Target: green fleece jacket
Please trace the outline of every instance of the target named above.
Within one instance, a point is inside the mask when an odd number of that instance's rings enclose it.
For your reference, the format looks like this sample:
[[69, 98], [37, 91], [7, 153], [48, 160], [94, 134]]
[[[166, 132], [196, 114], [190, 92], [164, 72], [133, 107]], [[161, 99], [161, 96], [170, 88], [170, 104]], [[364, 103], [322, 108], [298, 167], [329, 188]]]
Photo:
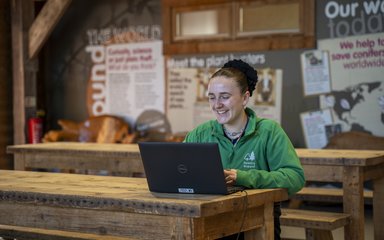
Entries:
[[247, 108], [246, 112], [249, 118], [245, 133], [235, 145], [224, 135], [223, 128], [216, 120], [210, 120], [200, 125], [187, 134], [184, 142], [211, 142], [218, 143], [224, 169], [237, 169], [237, 176], [236, 185], [240, 185], [249, 188], [287, 188], [289, 196], [300, 190], [304, 185], [305, 181], [303, 169], [293, 146], [289, 138], [279, 124], [274, 121], [267, 119], [258, 118], [252, 109]]

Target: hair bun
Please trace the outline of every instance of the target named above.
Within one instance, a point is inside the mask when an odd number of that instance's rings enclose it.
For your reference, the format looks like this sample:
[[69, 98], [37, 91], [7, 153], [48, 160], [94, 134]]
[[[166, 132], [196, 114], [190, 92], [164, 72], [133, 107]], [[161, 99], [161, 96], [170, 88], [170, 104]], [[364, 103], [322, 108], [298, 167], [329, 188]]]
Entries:
[[257, 71], [247, 63], [239, 59], [234, 59], [224, 64], [223, 68], [234, 68], [242, 72], [246, 77], [248, 85], [248, 90], [250, 91], [250, 95], [252, 95], [252, 93], [255, 89], [258, 79]]

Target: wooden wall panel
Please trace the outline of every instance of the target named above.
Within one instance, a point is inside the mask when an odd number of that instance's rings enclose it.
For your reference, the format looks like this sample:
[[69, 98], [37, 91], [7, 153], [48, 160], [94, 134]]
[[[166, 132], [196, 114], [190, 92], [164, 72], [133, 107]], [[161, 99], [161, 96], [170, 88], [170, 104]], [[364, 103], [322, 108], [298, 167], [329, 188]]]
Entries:
[[12, 104], [11, 85], [12, 87], [11, 60], [12, 52], [11, 47], [10, 30], [11, 32], [10, 23], [10, 1], [0, 1], [0, 36], [2, 36], [0, 39], [0, 169], [11, 169], [11, 161], [10, 156], [6, 154], [6, 146], [12, 143]]

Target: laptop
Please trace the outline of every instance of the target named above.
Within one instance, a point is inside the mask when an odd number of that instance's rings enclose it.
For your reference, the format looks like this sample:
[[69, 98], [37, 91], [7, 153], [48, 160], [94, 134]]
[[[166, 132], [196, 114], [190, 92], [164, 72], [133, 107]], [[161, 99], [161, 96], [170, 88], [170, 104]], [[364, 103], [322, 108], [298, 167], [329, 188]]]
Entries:
[[227, 187], [225, 181], [224, 173], [219, 150], [217, 143], [191, 143], [169, 142], [138, 142], [139, 147], [149, 189], [151, 192], [170, 193], [197, 194], [229, 194], [243, 189], [240, 187]]

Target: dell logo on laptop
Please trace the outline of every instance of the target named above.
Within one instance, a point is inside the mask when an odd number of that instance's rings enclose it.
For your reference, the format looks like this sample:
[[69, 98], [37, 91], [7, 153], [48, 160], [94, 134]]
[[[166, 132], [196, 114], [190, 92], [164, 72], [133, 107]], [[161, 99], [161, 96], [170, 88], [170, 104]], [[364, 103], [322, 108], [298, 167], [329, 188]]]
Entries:
[[178, 192], [181, 193], [194, 193], [194, 189], [192, 188], [178, 188]]
[[182, 174], [184, 174], [188, 172], [188, 170], [186, 166], [187, 165], [181, 164], [180, 163], [177, 167], [178, 172]]

